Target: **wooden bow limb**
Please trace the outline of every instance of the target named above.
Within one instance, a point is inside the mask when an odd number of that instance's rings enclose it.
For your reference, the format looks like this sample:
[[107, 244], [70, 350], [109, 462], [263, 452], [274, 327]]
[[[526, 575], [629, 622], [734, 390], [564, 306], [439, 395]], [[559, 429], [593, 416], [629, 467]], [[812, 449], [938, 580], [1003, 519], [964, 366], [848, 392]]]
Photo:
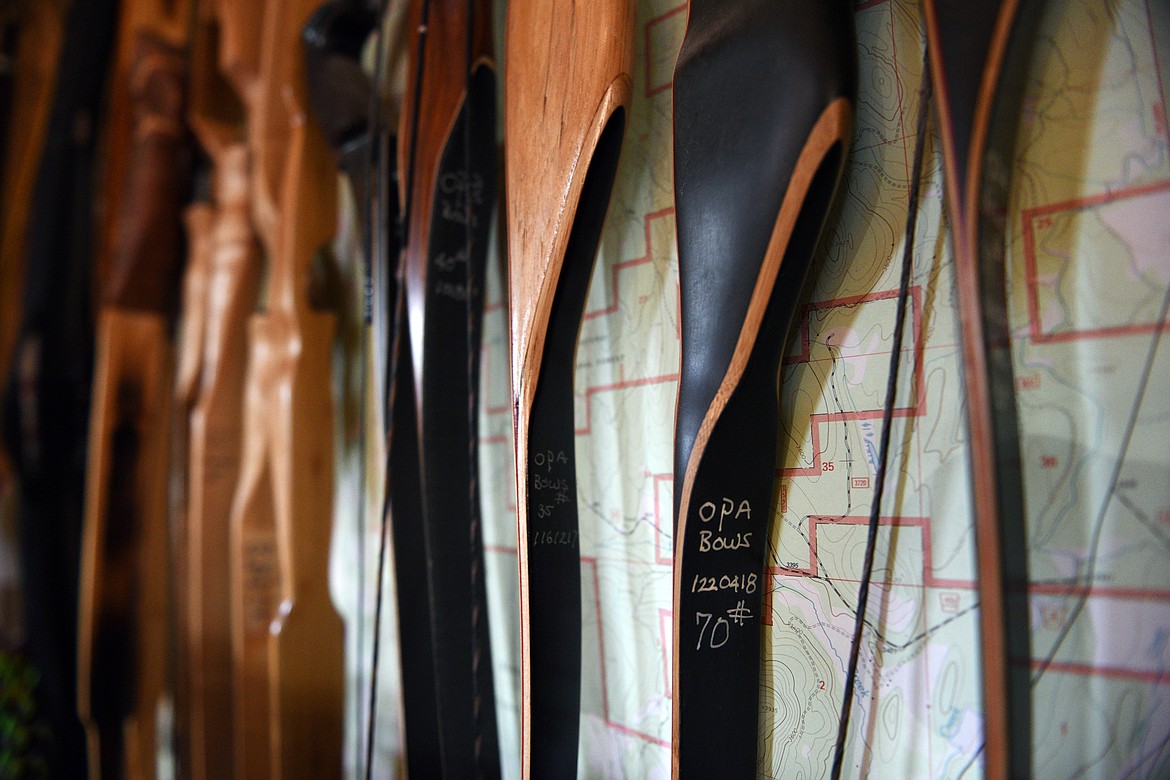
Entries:
[[856, 46], [851, 7], [841, 2], [806, 3], [780, 0], [726, 4], [693, 0], [674, 78], [675, 192], [679, 250], [681, 359], [675, 442], [675, 501], [677, 526], [674, 543], [673, 772], [675, 777], [749, 776], [757, 769], [761, 615], [766, 544], [773, 505], [781, 359], [819, 238], [837, 188], [852, 135]]
[[191, 270], [203, 269], [205, 295], [190, 314], [200, 335], [184, 355], [193, 365], [190, 377], [180, 371], [180, 393], [189, 381], [187, 504], [184, 539], [186, 587], [181, 595], [188, 651], [184, 666], [189, 672], [185, 711], [185, 769], [190, 777], [224, 777], [234, 768], [239, 777], [266, 777], [270, 770], [268, 661], [268, 627], [277, 607], [274, 521], [270, 512], [237, 510], [237, 494], [258, 472], [244, 473], [247, 414], [263, 421], [264, 396], [245, 393], [245, 385], [266, 371], [262, 357], [248, 356], [247, 321], [254, 308], [261, 270], [261, 253], [251, 215], [252, 157], [246, 145], [246, 109], [255, 103], [259, 87], [262, 28], [267, 4], [214, 0], [200, 6], [196, 26], [197, 68], [193, 79], [190, 122], [213, 165], [214, 201], [213, 212], [205, 237], [207, 256]]
[[254, 310], [261, 267], [258, 244], [249, 216], [250, 159], [244, 143], [243, 107], [237, 91], [255, 79], [246, 63], [258, 55], [241, 50], [246, 39], [259, 49], [259, 20], [229, 16], [209, 3], [200, 7], [196, 28], [190, 123], [213, 165], [214, 205], [203, 203], [191, 206], [186, 215], [191, 249], [184, 289], [184, 333], [177, 384], [180, 430], [185, 431], [185, 499], [179, 557], [180, 695], [184, 777], [229, 777], [233, 771], [235, 723], [233, 701], [232, 591], [237, 581], [232, 576], [231, 506], [240, 469], [247, 319]]
[[[422, 524], [425, 566], [420, 572], [428, 590], [435, 673], [434, 697], [439, 727], [440, 767], [446, 777], [497, 776], [500, 772], [486, 600], [476, 460], [480, 331], [488, 234], [496, 189], [495, 118], [495, 65], [491, 50], [490, 6], [485, 0], [425, 0], [412, 4], [410, 20], [412, 58], [399, 134], [399, 166], [406, 224], [403, 262], [406, 316], [400, 349], [409, 349], [423, 503], [421, 516], [393, 516], [396, 534], [403, 523]], [[414, 586], [410, 550], [396, 550], [400, 589]], [[419, 703], [406, 699], [408, 721]], [[390, 474], [391, 491], [397, 486], [394, 473]]]
[[1027, 558], [1024, 501], [1006, 300], [1004, 257], [1004, 215], [1022, 79], [1013, 79], [1012, 57], [1026, 58], [1033, 18], [1041, 3], [1004, 0], [998, 3], [972, 4], [943, 0], [926, 0], [924, 7], [930, 64], [942, 140], [947, 204], [953, 240], [968, 424], [980, 602], [980, 632], [985, 739], [984, 770], [988, 778], [1024, 777], [1031, 775], [1030, 628], [1027, 598]]
[[[281, 569], [281, 613], [272, 628], [269, 653], [272, 666], [274, 717], [279, 749], [277, 767], [281, 777], [328, 777], [340, 772], [341, 712], [343, 676], [343, 635], [341, 621], [330, 600], [328, 580], [333, 494], [332, 465], [333, 425], [330, 360], [335, 324], [332, 315], [314, 313], [303, 303], [291, 311], [270, 310], [266, 316], [275, 327], [268, 337], [292, 348], [286, 356], [295, 360], [295, 372], [282, 378], [279, 395], [283, 424], [273, 441], [277, 454], [284, 454], [276, 472], [276, 492], [287, 497], [283, 507], [278, 497], [277, 538]], [[312, 257], [333, 232], [332, 215], [336, 181], [317, 135], [311, 148], [308, 140], [313, 133], [301, 120], [291, 139], [280, 253], [297, 254], [306, 272]], [[310, 151], [316, 157], [317, 171], [305, 170]], [[269, 282], [278, 288], [279, 278], [275, 272]]]
[[280, 364], [265, 338], [258, 316], [248, 322], [248, 348], [243, 415], [241, 464], [230, 516], [231, 548], [234, 742], [236, 777], [264, 779], [273, 776], [273, 748], [269, 662], [268, 655], [269, 627], [277, 612], [279, 597], [274, 490], [268, 429], [271, 411], [271, 397], [279, 379]]
[[200, 377], [189, 418], [187, 509], [185, 514], [187, 587], [184, 608], [188, 652], [185, 667], [191, 678], [187, 735], [191, 777], [218, 777], [230, 774], [233, 751], [231, 604], [231, 507], [241, 462], [241, 432], [246, 351], [246, 322], [254, 309], [259, 280], [260, 256], [247, 211], [248, 184], [247, 151], [243, 146], [232, 146], [220, 157], [216, 170], [217, 212], [212, 223], [201, 228], [209, 231], [208, 263]]
[[91, 419], [79, 621], [79, 714], [88, 732], [91, 777], [153, 777], [159, 748], [156, 720], [166, 692], [168, 660], [167, 424], [170, 377], [169, 311], [172, 306], [181, 251], [179, 206], [186, 190], [185, 128], [182, 119], [185, 90], [185, 58], [173, 46], [134, 24], [124, 24], [123, 48], [132, 46], [135, 56], [128, 82], [137, 114], [124, 178], [126, 188], [116, 226], [109, 233], [117, 239], [99, 318], [94, 401]]
[[623, 137], [631, 92], [633, 4], [625, 0], [591, 3], [514, 0], [507, 8], [506, 158], [511, 318], [511, 361], [516, 457], [520, 577], [522, 774], [526, 777], [570, 777], [576, 773], [580, 702], [581, 604], [572, 389], [575, 349], [586, 294]]
[[[308, 302], [310, 264], [334, 233], [336, 176], [324, 137], [307, 122], [303, 57], [297, 56], [300, 34], [316, 3], [300, 0], [293, 2], [270, 2], [266, 12], [257, 93], [248, 106], [248, 137], [255, 167], [252, 194], [253, 213], [269, 262], [266, 307], [249, 325], [250, 359], [245, 418], [244, 465], [233, 508], [233, 520], [244, 534], [260, 533], [257, 558], [247, 544], [240, 574], [270, 570], [262, 535], [269, 521], [274, 529], [278, 605], [275, 613], [246, 615], [255, 626], [270, 618], [266, 675], [255, 665], [243, 670], [242, 693], [258, 708], [260, 697], [268, 702], [267, 737], [260, 746], [252, 733], [236, 751], [256, 759], [267, 749], [267, 763], [245, 765], [245, 776], [332, 777], [341, 772], [343, 676], [343, 625], [329, 597], [328, 578], [333, 496], [333, 411], [330, 364], [335, 317], [313, 311]], [[244, 594], [245, 614], [251, 596]]]

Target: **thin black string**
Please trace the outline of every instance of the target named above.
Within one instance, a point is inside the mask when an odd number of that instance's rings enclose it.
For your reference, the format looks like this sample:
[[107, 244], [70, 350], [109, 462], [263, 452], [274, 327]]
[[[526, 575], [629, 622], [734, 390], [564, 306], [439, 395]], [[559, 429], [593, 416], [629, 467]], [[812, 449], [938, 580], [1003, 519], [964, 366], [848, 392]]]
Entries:
[[1170, 287], [1167, 287], [1146, 356], [1136, 396], [1128, 418], [1119, 451], [1109, 482], [1109, 487], [1095, 519], [1083, 578], [1076, 578], [1069, 584], [1068, 596], [1076, 589], [1079, 580], [1084, 580], [1083, 592], [1078, 595], [1075, 605], [1060, 631], [1049, 653], [1041, 663], [1031, 679], [1031, 687], [1035, 687], [1052, 662], [1084, 607], [1093, 584], [1100, 542], [1105, 516], [1121, 480], [1121, 473], [1136, 425], [1139, 412], [1143, 404], [1153, 365], [1170, 310]]
[[[383, 226], [375, 226], [382, 201], [378, 188], [377, 165], [380, 160], [382, 71], [380, 66], [384, 47], [381, 26], [387, 0], [378, 0], [376, 14], [374, 67], [376, 75], [371, 79], [368, 100], [367, 142], [362, 174], [366, 182], [362, 190], [368, 194], [364, 203], [355, 203], [355, 208], [363, 216], [359, 223], [368, 226], [362, 234], [362, 339], [358, 373], [361, 403], [358, 410], [359, 432], [359, 455], [357, 533], [357, 623], [355, 633], [356, 659], [354, 709], [355, 727], [358, 737], [355, 741], [355, 769], [360, 772], [366, 750], [363, 744], [363, 712], [361, 692], [364, 688], [364, 663], [366, 623], [367, 550], [366, 535], [368, 525], [366, 507], [367, 476], [366, 471], [370, 449], [367, 428], [367, 386], [370, 374], [367, 351], [376, 340], [370, 338], [374, 325], [375, 292], [374, 269], [376, 264], [384, 263], [384, 257], [376, 249]], [[380, 360], [375, 366], [374, 375], [380, 376]], [[378, 301], [383, 308], [386, 302]]]
[[[384, 427], [388, 427], [387, 403], [383, 403], [381, 352], [377, 330], [386, 328], [387, 320], [383, 294], [385, 287], [382, 275], [389, 268], [385, 250], [387, 234], [385, 219], [383, 189], [387, 183], [381, 173], [387, 157], [383, 148], [381, 97], [386, 72], [385, 15], [389, 4], [388, 0], [379, 0], [375, 33], [374, 78], [371, 85], [370, 104], [370, 142], [371, 158], [367, 167], [367, 193], [371, 196], [367, 208], [370, 263], [366, 294], [371, 320], [373, 316], [373, 297], [377, 294], [379, 319], [371, 345], [376, 363], [375, 375], [379, 382], [375, 396], [387, 415]], [[386, 543], [385, 505], [383, 507], [378, 555], [373, 637], [364, 739], [358, 739], [358, 750], [364, 754], [366, 780], [370, 780], [372, 771], [376, 709], [378, 656], [382, 599], [382, 580]], [[358, 692], [362, 691], [361, 656], [364, 651], [365, 599], [366, 582], [365, 567], [364, 518], [358, 547], [363, 561], [359, 570], [361, 588], [358, 640], [359, 656]], [[368, 449], [363, 449], [362, 472], [364, 481]], [[381, 284], [374, 285], [374, 269], [378, 269]], [[358, 727], [361, 731], [360, 695], [358, 699], [359, 714]], [[364, 406], [363, 401], [363, 438], [365, 434]], [[364, 492], [360, 498], [364, 510], [365, 497]], [[364, 385], [362, 389], [364, 400], [366, 389]]]
[[[371, 779], [376, 713], [377, 687], [380, 653], [380, 643], [383, 603], [384, 578], [386, 566], [390, 500], [389, 489], [389, 470], [387, 467], [383, 501], [378, 558], [373, 641], [369, 698], [369, 718], [368, 722], [366, 779]], [[392, 417], [397, 398], [395, 377], [398, 369], [400, 350], [404, 347], [397, 327], [391, 355], [388, 400], [388, 416]], [[405, 313], [404, 288], [400, 285], [395, 298], [395, 322], [400, 324]], [[392, 429], [388, 425], [387, 452], [390, 447], [390, 440], [393, 434]]]
[[[1143, 404], [1153, 365], [1170, 312], [1170, 286], [1164, 295], [1154, 331], [1150, 341], [1136, 395], [1129, 414], [1116, 461], [1109, 482], [1110, 486], [1094, 521], [1085, 575], [1070, 582], [1066, 596], [1071, 596], [1079, 582], [1083, 582], [1084, 591], [1077, 596], [1077, 600], [1068, 618], [1064, 623], [1048, 654], [1038, 666], [1030, 681], [1030, 687], [1034, 689], [1053, 662], [1057, 653], [1071, 631], [1073, 625], [1080, 615], [1087, 601], [1094, 579], [1101, 534], [1106, 513], [1120, 483], [1121, 473], [1136, 424], [1138, 415]], [[983, 741], [957, 776], [962, 778], [983, 752], [987, 745]]]
[[833, 780], [840, 779], [856, 681], [861, 639], [864, 628], [883, 497], [886, 480], [893, 415], [900, 366], [915, 236], [921, 175], [925, 144], [924, 140], [931, 89], [929, 70], [923, 67], [924, 77], [920, 88], [915, 148], [911, 176], [907, 219], [895, 325], [883, 414], [875, 489], [869, 520], [866, 547], [843, 698], [831, 773]]
[[[386, 560], [390, 498], [390, 476], [387, 468], [383, 501], [377, 572], [377, 584], [375, 610], [374, 643], [372, 655], [367, 742], [366, 779], [372, 778], [372, 758], [376, 725], [376, 707], [384, 583]], [[421, 93], [429, 17], [429, 0], [423, 0], [419, 24], [413, 99], [416, 104], [412, 111], [403, 212], [398, 228], [400, 236], [400, 253], [408, 244], [413, 196], [417, 143], [419, 132], [419, 112], [417, 104]], [[391, 354], [387, 383], [387, 457], [393, 433], [392, 424], [397, 398], [396, 389], [400, 350], [410, 346], [403, 344], [406, 315], [404, 265], [398, 257], [398, 280], [394, 310], [394, 341]], [[384, 176], [381, 186], [387, 186]], [[383, 71], [385, 62], [378, 64]]]

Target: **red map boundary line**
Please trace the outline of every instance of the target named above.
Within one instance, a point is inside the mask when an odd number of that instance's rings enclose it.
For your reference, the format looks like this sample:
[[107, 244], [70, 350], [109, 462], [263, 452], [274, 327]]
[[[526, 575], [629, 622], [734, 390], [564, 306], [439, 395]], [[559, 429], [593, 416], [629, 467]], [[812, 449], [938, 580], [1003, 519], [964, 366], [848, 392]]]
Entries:
[[[1037, 265], [1036, 234], [1037, 222], [1050, 221], [1054, 215], [1087, 209], [1097, 206], [1135, 198], [1170, 189], [1170, 181], [1163, 181], [1022, 209], [1021, 214], [1024, 251], [1025, 281], [1030, 336], [1034, 344], [1045, 344], [1069, 342], [1106, 337], [1151, 333], [1160, 326], [1156, 323], [1138, 325], [1075, 329], [1056, 333], [1044, 331], [1040, 310], [1040, 285]], [[1170, 323], [1162, 323], [1161, 327], [1164, 331], [1170, 328]]]
[[[922, 291], [920, 286], [912, 286], [909, 292], [912, 339], [914, 402], [913, 407], [899, 407], [892, 410], [895, 418], [918, 417], [927, 414], [927, 408], [923, 375], [923, 359], [925, 340], [921, 327], [922, 317]], [[833, 412], [817, 413], [810, 416], [810, 435], [813, 460], [811, 465], [777, 469], [777, 477], [808, 477], [820, 475], [822, 470], [821, 425], [832, 422], [882, 419], [883, 409], [875, 409], [851, 412]], [[855, 306], [866, 302], [897, 299], [898, 290], [889, 290], [860, 295], [838, 298], [809, 304], [802, 312], [800, 328], [800, 352], [782, 361], [787, 365], [811, 362], [811, 313], [832, 308]]]

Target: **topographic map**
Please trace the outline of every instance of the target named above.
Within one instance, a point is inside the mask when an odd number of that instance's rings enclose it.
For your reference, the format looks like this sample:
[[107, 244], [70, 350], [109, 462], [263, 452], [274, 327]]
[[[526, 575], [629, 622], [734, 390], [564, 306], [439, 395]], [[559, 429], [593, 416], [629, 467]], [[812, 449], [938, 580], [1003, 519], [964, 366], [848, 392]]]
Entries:
[[1170, 269], [1170, 143], [1166, 106], [1170, 72], [1170, 8], [1159, 2], [1077, 3], [1050, 14], [1043, 26], [1020, 136], [1010, 234], [1011, 320], [1027, 504], [1033, 633], [1034, 769], [1042, 777], [1155, 777], [1170, 771], [1170, 481], [1167, 474], [1167, 442], [1170, 437], [1170, 350], [1157, 339], [1165, 331]]
[[[1027, 81], [1008, 222], [1010, 313], [1028, 514], [1033, 642], [1034, 772], [1041, 777], [1152, 777], [1170, 771], [1170, 395], [1170, 348], [1157, 349], [1170, 279], [1170, 148], [1165, 85], [1170, 83], [1170, 8], [1156, 0], [1048, 2]], [[860, 91], [851, 157], [784, 361], [776, 495], [764, 590], [758, 769], [762, 778], [826, 778], [839, 715], [874, 483], [908, 201], [925, 39], [918, 2], [870, 0], [856, 3]], [[671, 731], [672, 439], [679, 360], [678, 292], [671, 151], [671, 77], [686, 23], [686, 4], [673, 0], [638, 0], [632, 113], [579, 342], [575, 387], [584, 630], [580, 775], [591, 777], [669, 777]], [[927, 137], [905, 344], [896, 399], [891, 463], [845, 767], [846, 777], [947, 778], [980, 776], [982, 738], [978, 597], [954, 280], [936, 128]], [[498, 717], [505, 775], [519, 777], [519, 666], [514, 472], [504, 275], [497, 255], [488, 279], [480, 453]], [[396, 749], [393, 674], [383, 675], [379, 745], [388, 763]], [[392, 636], [382, 642], [393, 665]]]

